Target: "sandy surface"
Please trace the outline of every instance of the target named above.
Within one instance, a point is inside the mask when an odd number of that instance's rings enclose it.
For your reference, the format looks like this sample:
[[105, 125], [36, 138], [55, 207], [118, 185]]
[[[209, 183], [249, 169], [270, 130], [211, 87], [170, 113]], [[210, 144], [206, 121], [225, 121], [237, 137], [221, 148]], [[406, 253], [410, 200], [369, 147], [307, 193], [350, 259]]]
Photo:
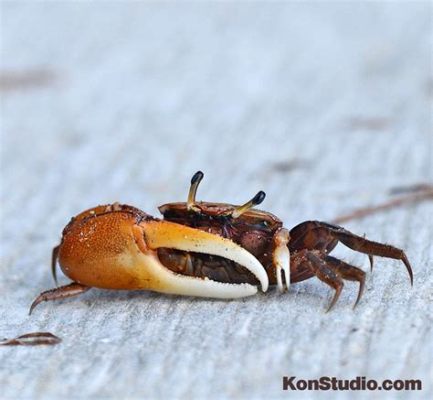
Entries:
[[[353, 232], [406, 249], [416, 275], [413, 290], [401, 262], [378, 259], [373, 274], [368, 274], [365, 294], [356, 311], [352, 310], [358, 286], [348, 282], [336, 308], [329, 314], [323, 313], [332, 293], [316, 278], [293, 286], [282, 296], [272, 291], [239, 301], [215, 301], [138, 292], [114, 292], [93, 290], [79, 298], [53, 304], [43, 304], [28, 318], [29, 304], [39, 292], [54, 286], [49, 272], [50, 254], [70, 216], [94, 205], [117, 201], [132, 204], [156, 215], [158, 204], [186, 199], [189, 177], [200, 168], [206, 175], [198, 194], [202, 200], [242, 203], [262, 188], [268, 195], [262, 207], [280, 216], [289, 227], [307, 219], [329, 220], [352, 209], [388, 200], [390, 188], [433, 181], [432, 120], [432, 6], [427, 3], [331, 3], [316, 5], [272, 3], [188, 3], [183, 5], [148, 3], [1, 3], [1, 189], [0, 336], [9, 337], [37, 330], [55, 332], [64, 342], [54, 347], [0, 348], [0, 398], [8, 398], [253, 399], [335, 398], [336, 393], [282, 392], [283, 375], [309, 379], [332, 375], [340, 378], [423, 379], [423, 392], [340, 392], [340, 398], [433, 398], [433, 292], [433, 203], [406, 207], [346, 224]], [[368, 271], [368, 258], [338, 246], [336, 254]]]

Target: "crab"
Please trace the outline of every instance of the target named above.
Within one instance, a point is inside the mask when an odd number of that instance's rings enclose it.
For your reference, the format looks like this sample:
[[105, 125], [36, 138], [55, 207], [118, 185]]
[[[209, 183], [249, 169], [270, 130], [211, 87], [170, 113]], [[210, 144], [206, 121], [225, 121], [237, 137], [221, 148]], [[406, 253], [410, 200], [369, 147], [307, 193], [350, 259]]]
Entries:
[[187, 201], [165, 204], [158, 208], [164, 219], [158, 219], [134, 207], [117, 203], [98, 206], [85, 211], [72, 218], [63, 231], [61, 242], [52, 251], [52, 274], [57, 287], [56, 264], [73, 283], [42, 292], [31, 305], [30, 312], [41, 302], [76, 296], [93, 288], [135, 290], [143, 289], [169, 294], [225, 299], [240, 298], [256, 294], [259, 287], [265, 293], [271, 284], [282, 292], [288, 289], [290, 284], [316, 277], [335, 290], [327, 311], [335, 305], [341, 293], [345, 280], [359, 282], [359, 288], [355, 307], [361, 298], [364, 288], [366, 275], [364, 271], [330, 255], [339, 242], [351, 249], [368, 255], [372, 269], [374, 255], [403, 261], [413, 285], [412, 268], [404, 251], [393, 246], [372, 241], [357, 235], [337, 225], [318, 221], [305, 221], [289, 230], [284, 227], [282, 221], [271, 213], [254, 209], [265, 200], [265, 193], [261, 191], [245, 204], [238, 206], [228, 204], [196, 201], [197, 189], [204, 175], [200, 170], [192, 178]]

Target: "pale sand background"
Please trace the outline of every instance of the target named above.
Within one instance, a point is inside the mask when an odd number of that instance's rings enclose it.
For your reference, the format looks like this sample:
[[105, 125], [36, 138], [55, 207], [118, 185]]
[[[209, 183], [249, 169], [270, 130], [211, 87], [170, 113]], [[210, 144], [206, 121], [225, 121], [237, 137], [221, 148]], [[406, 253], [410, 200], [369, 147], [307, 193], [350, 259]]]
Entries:
[[[190, 177], [199, 168], [206, 173], [199, 195], [200, 199], [241, 203], [262, 188], [268, 195], [263, 207], [279, 215], [289, 227], [306, 219], [330, 219], [352, 209], [386, 200], [391, 187], [433, 181], [432, 140], [432, 6], [428, 3], [328, 3], [324, 4], [254, 3], [162, 4], [152, 3], [1, 3], [2, 81], [1, 199], [0, 336], [9, 337], [35, 330], [48, 330], [61, 336], [63, 343], [53, 348], [0, 348], [0, 398], [69, 398], [218, 399], [311, 398], [315, 393], [281, 392], [282, 375], [315, 378], [324, 375], [351, 378], [361, 374], [374, 379], [418, 378], [424, 381], [423, 393], [341, 393], [341, 397], [426, 398], [433, 395], [433, 318], [432, 203], [408, 207], [346, 224], [352, 231], [405, 248], [416, 272], [413, 290], [401, 262], [378, 260], [359, 308], [352, 310], [358, 286], [349, 282], [332, 314], [323, 313], [331, 291], [316, 278], [291, 287], [289, 294], [279, 295], [274, 292], [242, 300], [224, 302], [141, 293], [92, 291], [78, 299], [40, 306], [30, 319], [27, 315], [29, 304], [40, 291], [54, 286], [49, 272], [50, 252], [71, 215], [94, 205], [120, 200], [155, 214], [158, 204], [185, 199]], [[336, 254], [368, 270], [367, 258], [339, 247]], [[316, 398], [335, 397], [321, 392]]]

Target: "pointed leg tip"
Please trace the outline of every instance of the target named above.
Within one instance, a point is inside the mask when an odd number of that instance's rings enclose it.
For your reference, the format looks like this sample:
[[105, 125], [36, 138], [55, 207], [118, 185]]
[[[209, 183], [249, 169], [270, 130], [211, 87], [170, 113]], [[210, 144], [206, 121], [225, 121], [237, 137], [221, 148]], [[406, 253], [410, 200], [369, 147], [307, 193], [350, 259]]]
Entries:
[[31, 315], [33, 311], [36, 307], [41, 301], [40, 299], [39, 301], [39, 297], [31, 304], [28, 315], [31, 316]]
[[356, 310], [355, 309], [359, 303], [360, 299], [360, 297], [358, 297], [354, 304], [352, 308], [352, 310]]
[[41, 294], [39, 295], [38, 295], [31, 305], [29, 311], [29, 316], [31, 315], [33, 311], [41, 302], [46, 301], [45, 295]]
[[409, 275], [411, 286], [412, 288], [413, 286], [413, 271], [409, 261], [405, 254], [404, 253], [403, 262], [405, 265]]
[[408, 269], [410, 281], [411, 287], [413, 287], [413, 273], [411, 268], [409, 264], [409, 266]]
[[372, 255], [368, 255], [370, 264], [370, 272], [373, 272], [374, 260], [373, 256]]
[[336, 292], [336, 294], [335, 294], [333, 299], [329, 305], [325, 313], [329, 313], [333, 307], [334, 307], [338, 299], [340, 292]]
[[331, 303], [328, 307], [325, 312], [325, 314], [328, 314], [334, 306], [334, 304], [336, 303], [332, 302]]
[[355, 309], [358, 304], [360, 301], [362, 297], [364, 291], [365, 283], [365, 274], [364, 274], [359, 283], [359, 289], [357, 298], [354, 304], [352, 309]]

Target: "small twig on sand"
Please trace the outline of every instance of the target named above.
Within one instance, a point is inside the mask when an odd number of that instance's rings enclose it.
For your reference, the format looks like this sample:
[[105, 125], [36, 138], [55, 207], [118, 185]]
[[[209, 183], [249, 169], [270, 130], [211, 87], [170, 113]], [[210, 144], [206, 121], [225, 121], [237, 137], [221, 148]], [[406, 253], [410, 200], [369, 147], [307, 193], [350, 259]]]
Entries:
[[394, 208], [414, 203], [418, 203], [427, 200], [433, 200], [433, 188], [429, 188], [419, 193], [406, 195], [398, 198], [395, 198], [376, 206], [372, 206], [358, 209], [350, 213], [335, 218], [332, 222], [338, 224], [344, 223], [356, 219], [360, 219], [378, 212], [385, 211]]
[[391, 188], [389, 193], [392, 195], [407, 193], [413, 193], [417, 192], [433, 190], [433, 184], [429, 183], [419, 183], [417, 184], [410, 185], [404, 186], [399, 186]]
[[48, 332], [35, 332], [31, 333], [25, 334], [12, 339], [6, 339], [0, 340], [0, 345], [9, 346], [15, 346], [22, 345], [26, 346], [43, 345], [54, 345], [60, 343], [61, 339], [54, 335]]

